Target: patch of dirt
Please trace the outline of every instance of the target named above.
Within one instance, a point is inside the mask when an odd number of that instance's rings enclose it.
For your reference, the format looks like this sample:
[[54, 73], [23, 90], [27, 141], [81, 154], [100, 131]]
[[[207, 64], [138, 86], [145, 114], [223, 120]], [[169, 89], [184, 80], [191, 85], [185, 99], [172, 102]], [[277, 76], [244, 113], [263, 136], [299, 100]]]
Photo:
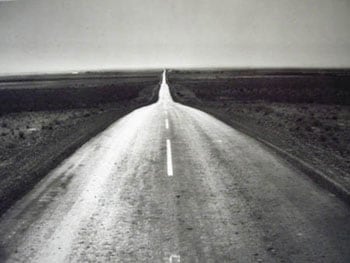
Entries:
[[117, 120], [139, 106], [134, 103], [128, 105], [119, 103], [118, 105], [105, 105], [98, 108], [52, 111], [28, 112], [12, 113], [0, 116], [0, 214], [4, 212], [12, 203], [20, 198], [28, 191], [43, 177], [80, 146], [88, 140]]
[[231, 102], [222, 107], [210, 107], [208, 111], [215, 111], [220, 114], [224, 114], [228, 118], [239, 122], [258, 132], [259, 136], [284, 149], [318, 168], [349, 189], [350, 189], [350, 106], [303, 104], [293, 104], [273, 103], [255, 102], [247, 103]]
[[158, 95], [161, 72], [131, 72], [127, 73], [88, 73], [77, 76], [51, 75], [24, 77], [16, 77], [8, 79], [0, 79], [0, 87], [2, 103], [0, 109], [0, 215], [17, 200], [30, 190], [43, 177], [78, 148], [92, 137], [96, 135], [117, 120], [135, 109], [154, 102], [158, 99]]
[[10, 160], [18, 153], [36, 146], [48, 140], [61, 130], [73, 127], [84, 121], [91, 116], [95, 115], [99, 115], [105, 112], [106, 108], [100, 107], [102, 108], [69, 110], [53, 111], [25, 112], [7, 114], [0, 117], [0, 167], [1, 167]]
[[271, 102], [267, 101], [248, 100], [242, 101], [228, 97], [222, 98], [214, 97], [210, 99], [206, 99], [200, 98], [193, 93], [191, 87], [185, 92], [186, 88], [182, 85], [175, 85], [171, 86], [173, 98], [177, 101], [192, 106], [209, 113], [223, 120], [229, 124], [235, 122], [241, 123], [263, 139], [279, 147], [319, 169], [350, 191], [350, 106], [346, 105], [310, 103]]

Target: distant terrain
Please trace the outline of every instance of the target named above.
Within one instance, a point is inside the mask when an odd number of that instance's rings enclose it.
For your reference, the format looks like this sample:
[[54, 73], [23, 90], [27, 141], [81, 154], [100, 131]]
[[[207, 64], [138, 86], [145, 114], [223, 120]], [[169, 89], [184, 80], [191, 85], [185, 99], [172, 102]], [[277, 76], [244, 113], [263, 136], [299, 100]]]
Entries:
[[[258, 136], [309, 163], [349, 190], [350, 189], [350, 71], [345, 70], [184, 70], [168, 70], [167, 77], [171, 93], [175, 101], [198, 108], [211, 114], [238, 129], [244, 124], [244, 132], [252, 136]], [[0, 77], [0, 214], [29, 190], [52, 169], [85, 142], [117, 120], [133, 110], [156, 101], [161, 81], [161, 71], [123, 72], [92, 72], [72, 74], [41, 75]]]
[[171, 70], [168, 74], [168, 80], [172, 95], [175, 100], [184, 104], [198, 108], [211, 114], [233, 126], [242, 124], [252, 137], [258, 136], [307, 162], [323, 172], [350, 191], [350, 70], [299, 69], [289, 70], [277, 70], [267, 69], [262, 70]]
[[171, 70], [168, 75], [169, 82], [176, 86], [177, 93], [180, 97], [183, 93], [184, 88], [193, 92], [198, 99], [209, 100], [223, 101], [227, 100], [244, 101], [262, 100], [268, 102], [297, 103], [310, 103], [329, 104], [350, 105], [350, 71], [342, 70], [241, 70], [231, 71], [227, 70], [217, 71], [213, 70], [201, 71], [191, 71]]
[[160, 71], [148, 71], [134, 72], [110, 72], [71, 74], [15, 76], [0, 78], [0, 113], [19, 111], [26, 111], [49, 110], [76, 108], [86, 108], [98, 106], [100, 104], [131, 100], [138, 98], [147, 100], [153, 91], [154, 85], [158, 84], [160, 80]]
[[0, 78], [0, 192], [0, 214], [35, 185], [45, 175], [85, 142], [117, 120], [133, 110], [156, 101], [161, 79], [161, 71], [153, 71], [137, 72], [126, 72], [88, 73], [80, 74], [21, 76], [4, 77]]

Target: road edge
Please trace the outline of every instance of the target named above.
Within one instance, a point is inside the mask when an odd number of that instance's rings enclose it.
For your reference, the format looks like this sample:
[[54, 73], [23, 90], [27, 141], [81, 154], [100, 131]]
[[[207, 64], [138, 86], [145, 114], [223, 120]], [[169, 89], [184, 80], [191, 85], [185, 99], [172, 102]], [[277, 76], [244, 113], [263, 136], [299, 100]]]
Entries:
[[350, 192], [348, 190], [321, 171], [303, 160], [286, 151], [272, 143], [260, 137], [257, 133], [253, 131], [247, 126], [241, 123], [231, 119], [221, 114], [205, 109], [199, 106], [187, 105], [196, 108], [209, 114], [237, 130], [243, 133], [261, 143], [266, 146], [272, 150], [285, 160], [305, 174], [313, 181], [321, 187], [326, 190], [327, 190], [336, 196], [348, 205], [350, 205]]
[[[152, 104], [158, 100], [158, 91], [160, 87], [158, 84], [153, 90], [151, 97], [146, 101], [136, 103], [134, 100], [134, 105], [131, 105], [123, 110], [112, 110], [106, 113], [105, 119], [100, 116], [95, 116], [93, 121], [95, 124], [90, 127], [85, 127], [83, 122], [81, 125], [80, 134], [77, 136], [70, 136], [68, 142], [59, 142], [46, 149], [41, 155], [36, 158], [37, 160], [28, 167], [14, 171], [14, 172], [27, 175], [19, 186], [9, 189], [5, 196], [0, 196], [0, 218], [12, 206], [35, 187], [46, 175], [87, 142], [101, 132], [105, 130], [114, 123], [127, 115], [133, 111]], [[44, 155], [49, 156], [43, 161], [36, 161], [41, 160]], [[53, 149], [58, 150], [52, 153], [52, 148]]]

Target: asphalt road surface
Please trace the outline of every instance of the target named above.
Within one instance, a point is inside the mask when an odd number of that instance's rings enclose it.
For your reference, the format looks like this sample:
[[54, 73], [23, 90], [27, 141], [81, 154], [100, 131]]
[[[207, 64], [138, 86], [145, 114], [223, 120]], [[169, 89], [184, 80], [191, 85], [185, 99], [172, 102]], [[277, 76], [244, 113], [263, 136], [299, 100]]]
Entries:
[[45, 178], [28, 194], [3, 215], [0, 221], [0, 261], [11, 262], [220, 262], [350, 262], [350, 209], [335, 197], [317, 186], [304, 175], [251, 138], [237, 131], [205, 113], [173, 102], [164, 78], [159, 100], [156, 104], [136, 110], [114, 124], [84, 145]]

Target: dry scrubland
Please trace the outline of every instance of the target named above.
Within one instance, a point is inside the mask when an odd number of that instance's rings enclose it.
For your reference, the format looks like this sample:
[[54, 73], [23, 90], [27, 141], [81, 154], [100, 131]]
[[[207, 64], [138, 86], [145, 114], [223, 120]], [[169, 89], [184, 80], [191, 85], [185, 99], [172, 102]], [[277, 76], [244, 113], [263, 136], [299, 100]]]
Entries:
[[76, 75], [54, 75], [4, 78], [0, 80], [0, 192], [0, 214], [6, 210], [12, 203], [22, 196], [38, 182], [45, 175], [82, 144], [121, 117], [133, 110], [156, 101], [162, 72], [158, 72], [91, 73]]
[[0, 113], [23, 111], [56, 110], [74, 108], [86, 108], [99, 106], [100, 104], [111, 103], [118, 101], [127, 101], [138, 98], [148, 100], [148, 90], [153, 88], [155, 83], [159, 83], [159, 78], [160, 72], [132, 72], [114, 73], [86, 73], [75, 75], [70, 74], [62, 75], [33, 76], [0, 78]]
[[171, 92], [175, 100], [208, 112], [234, 126], [234, 123], [242, 124], [249, 130], [250, 134], [258, 136], [311, 164], [345, 187], [350, 191], [350, 72], [346, 70], [283, 70], [279, 71], [267, 70], [256, 71], [252, 70], [240, 71], [171, 71], [168, 75]]

